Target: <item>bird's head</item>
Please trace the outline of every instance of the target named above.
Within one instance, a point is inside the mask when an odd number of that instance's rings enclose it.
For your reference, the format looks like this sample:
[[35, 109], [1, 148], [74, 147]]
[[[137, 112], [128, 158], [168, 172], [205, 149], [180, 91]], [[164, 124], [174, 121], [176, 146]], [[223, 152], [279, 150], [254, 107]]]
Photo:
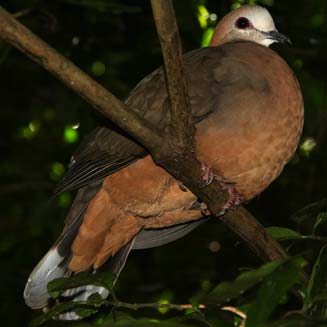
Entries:
[[222, 18], [216, 27], [210, 43], [211, 46], [217, 46], [228, 42], [245, 40], [243, 41], [251, 41], [268, 47], [270, 45], [275, 42], [286, 43], [291, 43], [290, 39], [286, 36], [278, 32], [275, 26], [273, 19], [267, 9], [256, 5], [246, 5], [232, 11]]

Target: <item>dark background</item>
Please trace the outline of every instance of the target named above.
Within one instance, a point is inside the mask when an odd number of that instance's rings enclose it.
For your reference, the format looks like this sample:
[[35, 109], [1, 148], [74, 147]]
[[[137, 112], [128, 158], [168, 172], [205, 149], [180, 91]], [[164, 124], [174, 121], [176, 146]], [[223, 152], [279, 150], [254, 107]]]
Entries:
[[[22, 295], [25, 282], [31, 270], [55, 240], [63, 225], [63, 220], [75, 194], [66, 193], [52, 199], [52, 189], [66, 170], [70, 157], [80, 140], [96, 126], [105, 122], [90, 106], [32, 61], [5, 43], [0, 41], [0, 259], [1, 265], [0, 322], [8, 326], [24, 326], [34, 315], [24, 304]], [[327, 153], [326, 135], [327, 121], [327, 15], [327, 0], [292, 0], [238, 1], [216, 0], [175, 0], [175, 6], [185, 52], [205, 44], [212, 28], [220, 18], [234, 6], [245, 3], [257, 3], [266, 6], [274, 17], [277, 28], [292, 39], [294, 47], [272, 46], [284, 57], [295, 72], [301, 84], [305, 101], [305, 126], [298, 151], [281, 176], [262, 195], [247, 206], [265, 226], [277, 225], [298, 228], [289, 217], [297, 210], [312, 202], [326, 197]], [[58, 1], [24, 0], [5, 0], [0, 3], [7, 10], [18, 15], [21, 22], [119, 97], [124, 98], [138, 81], [162, 63], [162, 59], [148, 0], [115, 1], [111, 0], [64, 0]], [[166, 300], [181, 303], [188, 302], [190, 297], [201, 293], [219, 281], [234, 278], [241, 269], [260, 263], [232, 232], [217, 221], [211, 221], [181, 240], [158, 249], [133, 253], [118, 283], [117, 292], [120, 298], [130, 302]]]

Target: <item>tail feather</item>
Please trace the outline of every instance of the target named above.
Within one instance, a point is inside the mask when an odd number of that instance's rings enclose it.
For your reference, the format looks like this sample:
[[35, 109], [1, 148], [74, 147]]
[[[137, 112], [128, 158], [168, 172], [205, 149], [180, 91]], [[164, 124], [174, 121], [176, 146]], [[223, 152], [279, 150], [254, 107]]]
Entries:
[[[49, 282], [57, 278], [70, 276], [72, 272], [68, 267], [72, 255], [71, 248], [81, 225], [87, 207], [90, 200], [95, 194], [99, 188], [99, 184], [94, 184], [79, 190], [66, 221], [66, 225], [62, 234], [58, 240], [33, 270], [28, 279], [24, 292], [24, 298], [27, 305], [33, 309], [40, 309], [48, 307], [51, 298], [47, 290], [47, 286]], [[168, 227], [155, 230], [142, 230], [126, 245], [96, 271], [110, 271], [115, 275], [117, 279], [125, 264], [129, 254], [132, 249], [143, 249], [163, 245], [182, 237], [207, 220], [202, 218], [201, 220], [175, 226]], [[90, 295], [97, 293], [104, 299], [108, 297], [109, 291], [105, 288], [94, 285], [86, 285], [86, 286], [70, 289], [62, 295], [75, 301], [86, 301]], [[67, 312], [56, 317], [62, 320], [77, 320], [82, 318], [74, 312]]]
[[[115, 282], [116, 282], [126, 262], [131, 249], [132, 249], [135, 239], [134, 239], [126, 245], [117, 253], [111, 258], [102, 266], [97, 270], [105, 271], [109, 271], [113, 273], [116, 277]], [[109, 290], [103, 287], [98, 286], [94, 285], [87, 285], [85, 286], [79, 287], [67, 290], [64, 292], [63, 296], [68, 297], [73, 297], [73, 301], [87, 301], [90, 296], [94, 294], [99, 294], [102, 299], [106, 299], [110, 294]], [[58, 318], [60, 320], [79, 320], [82, 318], [75, 312], [71, 311], [59, 315]], [[96, 271], [93, 272], [96, 273]]]
[[76, 236], [83, 219], [85, 211], [90, 200], [101, 186], [100, 182], [89, 184], [89, 185], [79, 190], [66, 219], [66, 225], [61, 235], [52, 247], [32, 271], [25, 286], [24, 295], [25, 303], [33, 309], [41, 309], [47, 306], [50, 299], [50, 297], [47, 291], [47, 284], [54, 279], [71, 275], [71, 271], [67, 268], [71, 255], [70, 247]]
[[82, 220], [84, 210], [80, 214], [80, 219], [77, 219], [75, 223], [71, 227], [71, 229], [66, 231], [57, 241], [32, 271], [25, 286], [24, 295], [25, 303], [33, 309], [40, 309], [47, 306], [50, 299], [51, 298], [47, 290], [47, 284], [54, 279], [71, 276], [71, 272], [68, 268], [68, 264], [71, 256], [70, 251], [70, 246], [75, 238]]
[[24, 294], [25, 303], [33, 309], [40, 309], [44, 307], [48, 304], [50, 297], [47, 291], [47, 286], [48, 282], [61, 277], [68, 276], [69, 272], [64, 265], [62, 265], [65, 258], [61, 256], [55, 248], [51, 248], [48, 252], [34, 269], [30, 275], [30, 276], [25, 287]]

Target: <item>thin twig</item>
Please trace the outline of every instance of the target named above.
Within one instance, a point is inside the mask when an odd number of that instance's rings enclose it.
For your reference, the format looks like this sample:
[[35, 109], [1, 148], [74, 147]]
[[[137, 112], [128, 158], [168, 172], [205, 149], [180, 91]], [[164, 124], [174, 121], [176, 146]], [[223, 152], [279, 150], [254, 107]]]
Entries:
[[[178, 311], [193, 310], [200, 314], [204, 320], [205, 318], [200, 310], [205, 310], [207, 307], [203, 304], [199, 304], [198, 306], [194, 306], [191, 304], [183, 304], [161, 303], [131, 303], [119, 301], [104, 301], [105, 306], [112, 306], [118, 308], [124, 308], [132, 310], [137, 310], [146, 308], [161, 309], [177, 310]], [[242, 319], [242, 321], [239, 327], [246, 326], [242, 324], [244, 324], [246, 320], [247, 315], [235, 307], [229, 306], [219, 307], [219, 310], [231, 312], [236, 316]]]
[[131, 303], [119, 301], [105, 301], [104, 304], [107, 305], [113, 306], [119, 308], [124, 308], [133, 310], [137, 310], [145, 308], [147, 308], [162, 309], [162, 308], [175, 310], [179, 311], [183, 311], [187, 310], [192, 309], [196, 310], [201, 309], [201, 310], [206, 308], [205, 305], [201, 304], [197, 307], [195, 307], [191, 304], [181, 304], [159, 303]]
[[220, 310], [227, 311], [232, 313], [238, 317], [242, 320], [238, 327], [245, 327], [246, 323], [246, 319], [247, 317], [245, 313], [238, 309], [234, 307], [230, 306], [224, 306], [226, 307], [221, 307]]

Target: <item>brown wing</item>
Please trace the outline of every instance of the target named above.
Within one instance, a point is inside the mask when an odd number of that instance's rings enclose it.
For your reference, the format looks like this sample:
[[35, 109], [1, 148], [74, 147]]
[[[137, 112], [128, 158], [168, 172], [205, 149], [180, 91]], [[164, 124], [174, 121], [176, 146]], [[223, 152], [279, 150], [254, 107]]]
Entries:
[[[68, 171], [55, 189], [55, 195], [64, 191], [76, 189], [80, 188], [94, 181], [101, 180], [106, 176], [111, 174], [127, 166], [139, 158], [143, 157], [147, 153], [145, 149], [123, 132], [118, 130], [113, 130], [105, 127], [101, 127], [94, 130], [82, 143], [72, 157], [70, 167]], [[219, 87], [215, 83], [215, 77], [211, 70], [212, 64], [219, 64], [219, 57], [222, 53], [216, 54], [216, 52], [222, 52], [217, 48], [206, 48], [197, 50], [190, 52], [185, 55], [185, 67], [188, 80], [191, 106], [195, 123], [199, 122], [214, 110], [217, 97], [219, 93]], [[133, 109], [159, 129], [164, 128], [169, 121], [169, 101], [166, 90], [163, 71], [161, 67], [143, 79], [135, 88], [125, 102]]]

